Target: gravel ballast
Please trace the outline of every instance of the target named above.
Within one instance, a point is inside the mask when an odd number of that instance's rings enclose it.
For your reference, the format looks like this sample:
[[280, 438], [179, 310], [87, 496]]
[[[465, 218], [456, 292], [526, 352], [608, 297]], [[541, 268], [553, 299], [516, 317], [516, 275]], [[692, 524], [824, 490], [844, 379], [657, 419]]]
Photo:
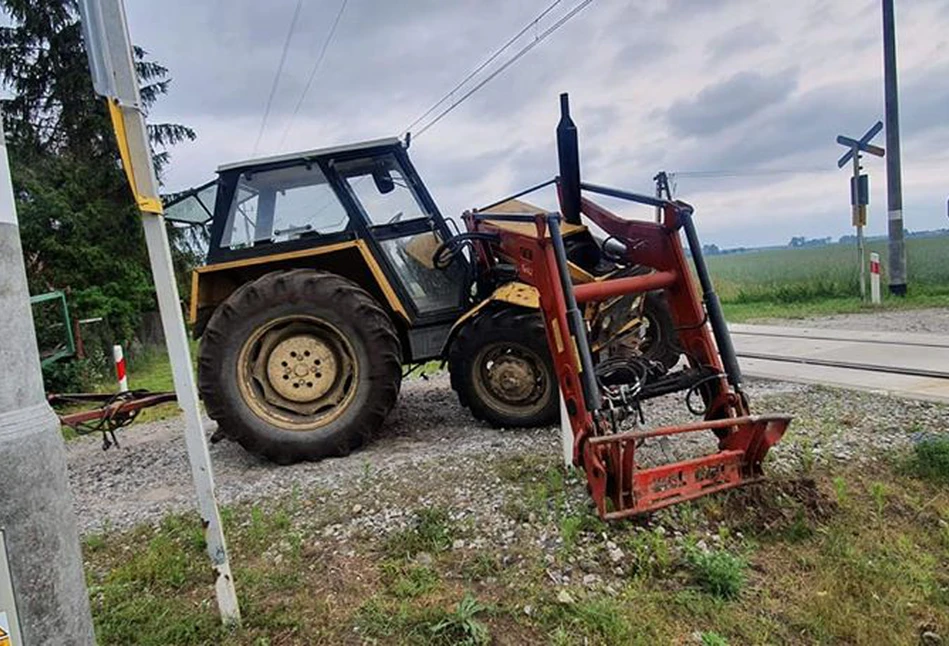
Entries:
[[[499, 485], [498, 471], [506, 462], [523, 458], [556, 465], [561, 453], [558, 428], [515, 430], [494, 429], [474, 419], [458, 402], [445, 374], [436, 374], [429, 379], [408, 379], [403, 385], [399, 401], [376, 440], [347, 457], [281, 467], [251, 455], [227, 440], [210, 446], [219, 502], [227, 504], [273, 500], [300, 492], [325, 496], [341, 519], [337, 529], [344, 534], [361, 527], [384, 532], [401, 525], [410, 510], [440, 502], [478, 515], [481, 523], [504, 525], [502, 509], [524, 491]], [[949, 406], [815, 386], [751, 379], [746, 385], [753, 413], [786, 413], [795, 417], [783, 441], [770, 452], [768, 470], [789, 473], [806, 466], [845, 462], [868, 463], [907, 449], [915, 439], [928, 433], [945, 433], [949, 425]], [[83, 534], [157, 521], [166, 513], [194, 510], [195, 502], [183, 437], [183, 418], [176, 417], [157, 422], [137, 424], [118, 432], [121, 447], [102, 451], [99, 436], [89, 436], [67, 443], [70, 482]], [[949, 310], [920, 310], [853, 315], [799, 321], [805, 325], [842, 324], [858, 329], [865, 325], [890, 325], [917, 332], [942, 332]], [[637, 461], [646, 465], [707, 453], [716, 447], [711, 432], [652, 441], [637, 452]], [[647, 402], [644, 408], [648, 427], [692, 420], [679, 393]], [[578, 504], [590, 504], [581, 481], [572, 486]], [[206, 431], [213, 434], [215, 424], [207, 419]]]
[[[237, 444], [226, 441], [211, 445], [218, 499], [225, 504], [273, 499], [293, 493], [319, 491], [344, 509], [358, 508], [377, 531], [399, 526], [405, 511], [429, 504], [437, 498], [445, 504], [497, 515], [505, 502], [503, 488], [497, 487], [496, 462], [518, 456], [555, 460], [560, 455], [559, 429], [495, 430], [473, 419], [458, 403], [445, 374], [428, 379], [405, 382], [399, 402], [378, 440], [347, 457], [281, 467], [249, 455]], [[755, 413], [787, 413], [796, 416], [784, 441], [772, 450], [769, 470], [792, 471], [804, 460], [818, 463], [838, 461], [870, 462], [887, 453], [907, 447], [917, 432], [937, 432], [949, 427], [949, 407], [813, 386], [754, 380], [746, 388]], [[154, 522], [167, 512], [192, 510], [195, 505], [180, 416], [158, 422], [136, 425], [120, 432], [121, 447], [103, 451], [97, 437], [85, 437], [67, 444], [70, 480], [83, 533], [126, 528], [144, 522]], [[679, 459], [715, 449], [712, 436], [703, 432], [647, 445], [638, 454], [643, 464]], [[679, 395], [654, 400], [645, 407], [647, 424], [653, 426], [691, 419]], [[367, 478], [391, 500], [385, 510], [376, 509], [366, 488]], [[580, 500], [587, 495], [579, 482], [574, 488]], [[208, 420], [207, 431], [213, 433], [214, 425]]]
[[868, 331], [919, 333], [949, 335], [949, 308], [931, 308], [914, 310], [881, 310], [876, 312], [845, 314], [793, 319], [764, 319], [751, 322], [755, 323], [788, 326], [811, 327]]

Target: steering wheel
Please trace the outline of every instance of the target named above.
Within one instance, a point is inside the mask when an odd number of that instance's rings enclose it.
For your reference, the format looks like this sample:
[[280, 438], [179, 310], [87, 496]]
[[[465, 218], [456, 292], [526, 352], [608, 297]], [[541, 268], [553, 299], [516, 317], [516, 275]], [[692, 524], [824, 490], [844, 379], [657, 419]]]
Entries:
[[385, 224], [391, 224], [396, 223], [400, 221], [404, 214], [404, 212], [403, 211], [399, 211]]

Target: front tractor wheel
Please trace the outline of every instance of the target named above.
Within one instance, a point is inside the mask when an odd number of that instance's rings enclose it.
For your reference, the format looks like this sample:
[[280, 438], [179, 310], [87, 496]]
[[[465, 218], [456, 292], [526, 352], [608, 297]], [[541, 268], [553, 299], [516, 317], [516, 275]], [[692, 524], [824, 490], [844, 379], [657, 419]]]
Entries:
[[376, 432], [396, 401], [401, 379], [401, 358], [399, 341], [389, 317], [363, 289], [338, 275], [309, 270], [270, 273], [238, 289], [215, 311], [202, 337], [199, 361], [199, 386], [209, 415], [217, 421], [224, 435], [240, 443], [246, 449], [282, 464], [346, 454]]
[[452, 388], [457, 391], [461, 404], [468, 407], [476, 418], [501, 427], [535, 427], [555, 423], [559, 416], [558, 385], [549, 351], [542, 317], [539, 312], [514, 308], [503, 308], [483, 312], [464, 325], [452, 345], [449, 355], [449, 364]]

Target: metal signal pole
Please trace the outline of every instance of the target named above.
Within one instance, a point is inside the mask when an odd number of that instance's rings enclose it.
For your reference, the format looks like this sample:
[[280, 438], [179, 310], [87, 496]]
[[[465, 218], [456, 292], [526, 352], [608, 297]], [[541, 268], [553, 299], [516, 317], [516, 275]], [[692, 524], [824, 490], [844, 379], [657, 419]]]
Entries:
[[0, 363], [4, 371], [0, 383], [0, 523], [0, 644], [18, 646], [25, 644], [95, 644], [95, 640], [85, 582], [77, 525], [67, 481], [65, 450], [58, 420], [45, 398], [4, 137], [0, 117], [0, 313]]
[[885, 112], [887, 163], [889, 288], [892, 295], [905, 296], [907, 288], [906, 259], [902, 210], [901, 166], [896, 49], [894, 0], [882, 0], [884, 68]]
[[[866, 301], [866, 259], [864, 233], [864, 224], [866, 220], [866, 206], [863, 206], [862, 213], [855, 213], [854, 222], [857, 233], [857, 250], [859, 271], [860, 291], [861, 301]], [[858, 147], [853, 147], [853, 169], [852, 182], [855, 187], [859, 180], [861, 168], [860, 163], [860, 153]], [[858, 204], [853, 207], [858, 210], [861, 208]]]
[[161, 202], [144, 117], [137, 75], [135, 71], [123, 0], [80, 0], [85, 43], [96, 92], [106, 98], [124, 168], [133, 194], [141, 212], [145, 237], [178, 403], [184, 412], [185, 429], [184, 436], [209, 556], [215, 577], [215, 588], [220, 615], [225, 624], [240, 625], [240, 612], [215, 491], [213, 472], [198, 399], [188, 340], [184, 325]]

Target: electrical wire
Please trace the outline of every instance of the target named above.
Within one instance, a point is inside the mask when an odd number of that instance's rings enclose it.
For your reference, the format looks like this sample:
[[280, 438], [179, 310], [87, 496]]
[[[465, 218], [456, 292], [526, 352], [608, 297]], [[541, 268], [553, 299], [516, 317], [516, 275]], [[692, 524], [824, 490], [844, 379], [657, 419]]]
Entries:
[[278, 149], [282, 147], [310, 89], [316, 75], [319, 70], [335, 35], [336, 31], [347, 5], [348, 0], [343, 0], [337, 13], [333, 23], [324, 41], [319, 54], [308, 76], [302, 92], [290, 116], [279, 143]]
[[[589, 5], [594, 0], [582, 0], [556, 22], [515, 53], [511, 58], [506, 61], [484, 79], [462, 95], [459, 99], [451, 103], [416, 132], [412, 137], [417, 138], [436, 124], [476, 92], [516, 62], [536, 46], [541, 43]], [[536, 23], [532, 21], [531, 26]]]
[[451, 98], [456, 92], [497, 58], [515, 42], [542, 19], [558, 5], [563, 1], [561, 0], [556, 0], [511, 38], [457, 84], [447, 93], [414, 121], [403, 130], [403, 133], [410, 131], [439, 107]]
[[713, 179], [722, 178], [767, 175], [822, 174], [836, 172], [835, 168], [813, 167], [812, 168], [790, 169], [738, 169], [716, 170], [676, 171], [671, 171], [667, 174], [679, 178], [704, 179], [703, 178]]
[[297, 0], [297, 2], [283, 47], [279, 62], [265, 108], [264, 113], [254, 145], [253, 149], [252, 156], [256, 155], [271, 111], [273, 101], [286, 60], [290, 44], [299, 16], [302, 6], [303, 0]]

